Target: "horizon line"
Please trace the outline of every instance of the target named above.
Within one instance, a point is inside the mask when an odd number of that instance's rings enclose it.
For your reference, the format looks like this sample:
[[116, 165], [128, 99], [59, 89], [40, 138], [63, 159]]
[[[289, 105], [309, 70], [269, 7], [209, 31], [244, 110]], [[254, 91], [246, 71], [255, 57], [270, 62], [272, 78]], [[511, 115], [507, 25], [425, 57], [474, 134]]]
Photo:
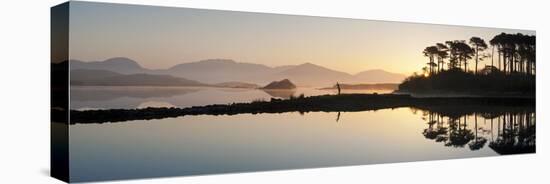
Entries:
[[363, 72], [370, 71], [382, 71], [394, 74], [405, 75], [403, 76], [407, 76], [409, 75], [403, 73], [391, 71], [379, 68], [373, 69], [369, 69], [363, 70], [359, 72], [353, 73], [342, 71], [334, 69], [308, 61], [298, 64], [271, 66], [259, 63], [244, 62], [240, 62], [234, 59], [220, 58], [201, 59], [196, 61], [185, 62], [179, 63], [169, 67], [165, 68], [152, 68], [144, 67], [141, 63], [136, 60], [129, 57], [120, 56], [116, 56], [114, 57], [110, 57], [106, 59], [102, 60], [88, 60], [88, 61], [77, 59], [70, 59], [67, 61], [78, 61], [86, 63], [103, 62], [114, 59], [126, 59], [134, 62], [140, 67], [144, 69], [153, 70], [167, 70], [179, 65], [184, 64], [197, 63], [212, 60], [220, 60], [231, 61], [238, 64], [251, 64], [260, 65], [271, 68], [272, 69], [279, 67], [292, 66], [298, 66], [302, 65], [309, 64], [324, 68], [333, 71], [345, 73], [351, 75], [357, 75]]

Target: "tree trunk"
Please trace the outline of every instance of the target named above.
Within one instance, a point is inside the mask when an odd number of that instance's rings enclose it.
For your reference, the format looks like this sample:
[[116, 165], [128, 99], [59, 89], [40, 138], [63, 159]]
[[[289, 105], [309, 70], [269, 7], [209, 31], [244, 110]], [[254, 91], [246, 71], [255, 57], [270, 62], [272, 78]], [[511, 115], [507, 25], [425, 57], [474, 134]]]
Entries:
[[478, 66], [478, 54], [479, 50], [477, 49], [479, 49], [477, 45], [475, 50], [476, 54], [475, 63], [475, 67], [474, 74], [478, 75], [477, 74]]
[[500, 45], [497, 50], [498, 54], [498, 58], [499, 70], [502, 70], [501, 61], [501, 56]]
[[491, 69], [492, 71], [494, 67], [495, 69], [495, 67], [493, 56], [495, 55], [495, 46], [492, 46], [492, 50], [494, 51], [491, 51]]
[[508, 60], [511, 60], [509, 61], [510, 63], [509, 62], [510, 67], [510, 74], [514, 72], [514, 53], [509, 53]]
[[521, 57], [521, 73], [526, 74], [527, 74], [525, 67], [525, 58]]
[[437, 73], [441, 72], [441, 70], [443, 67], [443, 63], [440, 61], [443, 60], [441, 57], [437, 57]]
[[468, 59], [464, 58], [464, 71], [467, 72], [468, 72], [467, 69], [467, 60]]
[[430, 58], [431, 62], [430, 60], [430, 75], [434, 74], [435, 70], [434, 63], [435, 65], [435, 58], [433, 54]]
[[528, 71], [526, 71], [529, 76], [531, 73], [531, 61], [529, 60], [527, 60], [526, 66], [527, 64], [526, 69]]
[[505, 74], [508, 68], [507, 67], [506, 56], [506, 52], [502, 52], [502, 61], [503, 67], [503, 71]]

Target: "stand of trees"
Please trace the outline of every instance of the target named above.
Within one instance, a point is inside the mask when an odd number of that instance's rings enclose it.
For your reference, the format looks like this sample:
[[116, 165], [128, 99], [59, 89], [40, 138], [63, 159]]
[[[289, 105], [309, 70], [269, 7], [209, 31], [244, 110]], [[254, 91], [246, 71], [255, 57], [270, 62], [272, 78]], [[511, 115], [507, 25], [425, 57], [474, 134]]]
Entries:
[[[424, 73], [421, 75], [415, 74], [404, 81], [399, 87], [399, 91], [422, 92], [428, 92], [449, 91], [462, 92], [466, 91], [475, 92], [483, 91], [488, 92], [511, 92], [534, 93], [535, 89], [536, 37], [530, 35], [501, 33], [493, 38], [488, 43], [483, 39], [479, 37], [471, 37], [468, 42], [465, 40], [452, 40], [426, 47], [422, 52], [429, 60], [426, 67], [423, 68]], [[491, 62], [483, 67], [479, 67], [481, 61], [484, 61], [490, 58]], [[470, 64], [473, 64], [473, 69], [470, 69]]]
[[511, 34], [501, 33], [489, 41], [492, 47], [497, 49], [498, 59], [498, 68], [504, 72], [509, 73], [522, 73], [531, 75], [535, 75], [536, 53], [536, 37], [534, 36], [524, 35], [519, 33], [515, 34]]
[[[435, 45], [426, 47], [422, 53], [430, 59], [427, 65], [429, 75], [434, 74], [445, 70], [445, 64], [447, 64], [447, 70], [459, 68], [468, 73], [468, 62], [473, 59], [475, 66], [472, 73], [477, 74], [482, 71], [486, 72], [501, 71], [508, 74], [519, 73], [533, 75], [535, 74], [536, 53], [536, 36], [524, 35], [520, 33], [514, 34], [501, 33], [490, 40], [489, 43], [491, 47], [491, 53], [486, 53], [489, 46], [484, 39], [477, 37], [470, 37], [469, 44], [464, 40], [457, 40], [447, 41], [443, 43], [436, 43]], [[491, 57], [491, 64], [480, 70], [478, 67], [479, 62]], [[495, 66], [495, 56], [498, 61]], [[491, 71], [485, 71], [487, 67]], [[495, 55], [495, 48], [497, 54]]]

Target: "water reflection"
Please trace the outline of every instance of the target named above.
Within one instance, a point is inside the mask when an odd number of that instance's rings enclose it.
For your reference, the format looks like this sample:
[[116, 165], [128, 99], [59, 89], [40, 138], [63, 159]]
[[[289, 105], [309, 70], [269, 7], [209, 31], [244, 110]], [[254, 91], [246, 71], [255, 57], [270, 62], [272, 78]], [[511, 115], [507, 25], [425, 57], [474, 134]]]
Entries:
[[466, 146], [473, 151], [479, 150], [488, 144], [487, 146], [499, 154], [535, 153], [535, 112], [523, 111], [509, 112], [476, 113], [459, 116], [446, 116], [441, 113], [426, 111], [422, 111], [423, 115], [423, 120], [427, 122], [428, 127], [424, 129], [422, 133], [425, 138], [437, 142], [441, 142], [445, 146], [449, 147], [462, 148]]
[[290, 98], [290, 97], [295, 95], [296, 91], [297, 90], [280, 90], [265, 89], [261, 90], [263, 91], [267, 94], [273, 97], [276, 97], [286, 99]]
[[131, 178], [211, 174], [337, 166], [343, 166], [369, 164], [495, 156], [503, 154], [530, 153], [535, 151], [535, 107], [527, 106], [502, 107], [496, 106], [479, 106], [475, 107], [456, 105], [451, 112], [442, 107], [404, 108], [382, 109], [374, 111], [338, 112], [313, 112], [301, 113], [297, 112], [221, 115], [203, 115], [147, 120], [137, 120], [114, 123], [94, 124], [70, 124], [70, 143], [71, 177], [76, 181], [106, 180]]

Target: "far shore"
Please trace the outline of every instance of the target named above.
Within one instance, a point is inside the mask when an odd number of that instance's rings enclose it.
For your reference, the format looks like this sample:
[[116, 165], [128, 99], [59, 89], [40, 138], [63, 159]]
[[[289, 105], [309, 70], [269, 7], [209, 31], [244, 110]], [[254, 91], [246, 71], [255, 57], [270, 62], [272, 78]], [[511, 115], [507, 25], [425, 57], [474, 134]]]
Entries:
[[[191, 115], [227, 115], [246, 114], [300, 112], [300, 113], [313, 112], [352, 112], [407, 107], [432, 111], [446, 116], [455, 117], [473, 113], [502, 113], [502, 109], [509, 111], [534, 111], [535, 107], [535, 98], [529, 97], [438, 97], [420, 98], [405, 94], [342, 94], [340, 95], [325, 95], [305, 97], [293, 97], [289, 99], [281, 99], [273, 98], [269, 101], [256, 101], [248, 103], [219, 104], [215, 105], [197, 106], [185, 108], [161, 108], [126, 109], [86, 110], [81, 111], [77, 110], [70, 110], [71, 124], [84, 123], [95, 123], [116, 122], [134, 120], [141, 120], [158, 119]], [[62, 117], [63, 112], [56, 112]]]
[[[343, 84], [339, 84], [340, 89], [343, 90], [397, 90], [398, 88], [399, 83], [377, 83], [357, 84], [353, 84], [341, 83]], [[337, 90], [338, 88], [335, 84], [334, 86], [328, 87], [319, 88], [317, 89], [324, 90]]]
[[506, 93], [498, 92], [457, 92], [449, 91], [427, 92], [412, 92], [396, 90], [392, 92], [392, 94], [407, 95], [411, 95], [412, 97], [423, 98], [439, 97], [443, 98], [466, 97], [487, 97], [510, 98], [535, 98], [535, 94], [524, 93], [516, 92], [510, 92]]

